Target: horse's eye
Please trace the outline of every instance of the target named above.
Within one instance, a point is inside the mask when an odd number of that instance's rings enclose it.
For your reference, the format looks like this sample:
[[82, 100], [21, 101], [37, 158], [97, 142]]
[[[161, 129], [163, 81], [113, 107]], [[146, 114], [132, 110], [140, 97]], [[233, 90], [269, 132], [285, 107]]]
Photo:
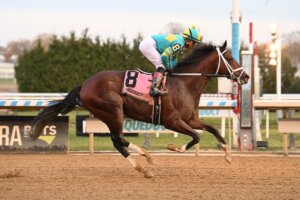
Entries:
[[233, 58], [231, 57], [227, 60], [230, 62], [234, 61], [233, 60]]

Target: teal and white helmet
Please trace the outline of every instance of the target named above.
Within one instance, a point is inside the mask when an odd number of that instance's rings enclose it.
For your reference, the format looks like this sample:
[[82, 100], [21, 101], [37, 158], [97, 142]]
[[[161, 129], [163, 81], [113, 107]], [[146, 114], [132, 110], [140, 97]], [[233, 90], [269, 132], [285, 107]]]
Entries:
[[183, 34], [182, 34], [185, 39], [194, 41], [196, 43], [200, 43], [202, 39], [199, 31], [194, 24], [192, 27], [191, 25], [191, 27], [184, 30]]

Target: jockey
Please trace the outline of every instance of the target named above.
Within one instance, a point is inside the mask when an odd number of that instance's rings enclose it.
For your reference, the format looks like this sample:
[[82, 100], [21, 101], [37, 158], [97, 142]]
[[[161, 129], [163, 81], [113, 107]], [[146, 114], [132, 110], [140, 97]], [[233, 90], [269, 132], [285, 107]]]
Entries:
[[139, 48], [143, 55], [155, 66], [156, 70], [154, 73], [153, 82], [150, 93], [152, 96], [156, 96], [163, 95], [167, 94], [167, 91], [161, 91], [160, 89], [162, 80], [166, 71], [166, 70], [174, 68], [177, 62], [178, 56], [183, 50], [185, 48], [189, 49], [193, 48], [196, 44], [201, 42], [202, 38], [196, 26], [191, 26], [193, 27], [188, 28], [181, 34], [161, 34], [153, 35], [150, 37], [145, 39], [140, 43]]

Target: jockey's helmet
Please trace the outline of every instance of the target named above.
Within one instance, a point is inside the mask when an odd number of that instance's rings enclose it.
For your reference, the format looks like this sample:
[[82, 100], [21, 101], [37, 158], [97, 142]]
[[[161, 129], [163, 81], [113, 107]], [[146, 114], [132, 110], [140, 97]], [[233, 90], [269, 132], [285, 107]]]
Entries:
[[196, 43], [202, 42], [200, 41], [202, 40], [199, 30], [198, 31], [195, 25], [194, 25], [192, 26], [191, 27], [184, 30], [183, 34], [182, 34], [185, 39], [187, 40], [191, 40], [195, 42]]

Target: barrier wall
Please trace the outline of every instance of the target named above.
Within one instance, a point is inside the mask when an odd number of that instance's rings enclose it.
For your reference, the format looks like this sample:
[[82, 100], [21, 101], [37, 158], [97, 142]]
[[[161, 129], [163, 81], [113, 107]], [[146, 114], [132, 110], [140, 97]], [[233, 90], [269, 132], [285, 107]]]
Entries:
[[68, 149], [68, 128], [69, 120], [68, 116], [63, 116], [59, 117], [55, 120], [47, 125], [44, 129], [42, 133], [37, 140], [32, 140], [29, 135], [31, 128], [31, 123], [35, 116], [0, 116], [0, 152], [23, 151], [45, 151], [66, 152]]

